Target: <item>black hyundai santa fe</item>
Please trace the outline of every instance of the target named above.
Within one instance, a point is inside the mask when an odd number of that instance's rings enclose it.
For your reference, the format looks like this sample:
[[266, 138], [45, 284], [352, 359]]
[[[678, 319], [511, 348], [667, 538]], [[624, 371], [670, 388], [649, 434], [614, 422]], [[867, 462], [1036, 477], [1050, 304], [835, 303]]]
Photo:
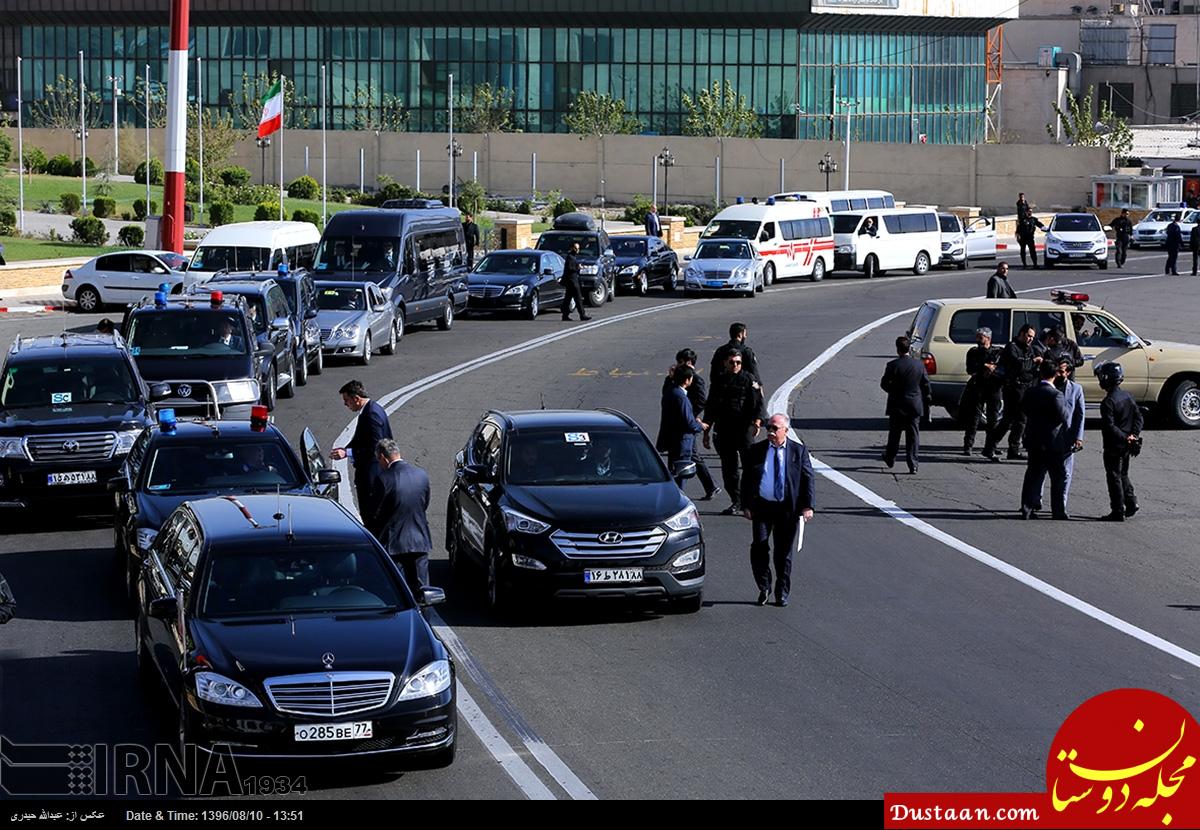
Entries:
[[705, 568], [703, 540], [698, 512], [672, 479], [664, 461], [640, 427], [626, 415], [615, 411], [488, 411], [457, 458], [457, 470], [447, 506], [447, 546], [452, 566], [463, 570], [472, 563], [482, 571], [488, 605], [497, 613], [513, 608], [523, 598], [616, 598], [667, 600], [680, 611], [695, 612], [701, 607]]

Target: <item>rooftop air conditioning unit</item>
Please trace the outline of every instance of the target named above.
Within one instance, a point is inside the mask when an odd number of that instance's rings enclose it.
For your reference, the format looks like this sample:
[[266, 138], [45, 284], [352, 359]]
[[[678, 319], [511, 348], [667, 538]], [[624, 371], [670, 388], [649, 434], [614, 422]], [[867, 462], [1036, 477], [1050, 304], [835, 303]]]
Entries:
[[1038, 54], [1038, 66], [1042, 68], [1054, 68], [1056, 64], [1056, 59], [1061, 50], [1061, 46], [1040, 46]]

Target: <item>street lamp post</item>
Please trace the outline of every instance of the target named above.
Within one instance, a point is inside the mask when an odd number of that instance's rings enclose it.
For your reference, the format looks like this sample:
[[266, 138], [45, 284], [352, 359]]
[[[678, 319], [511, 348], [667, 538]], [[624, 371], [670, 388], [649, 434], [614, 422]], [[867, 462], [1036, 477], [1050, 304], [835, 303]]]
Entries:
[[849, 191], [850, 185], [850, 164], [851, 130], [851, 110], [861, 102], [857, 99], [842, 98], [837, 102], [845, 109], [846, 117], [845, 154], [843, 169], [844, 175], [844, 189]]
[[658, 156], [658, 160], [664, 169], [664, 179], [663, 210], [662, 215], [669, 216], [669, 170], [675, 163], [675, 158], [669, 148], [665, 146]]
[[605, 179], [600, 179], [601, 193], [599, 194], [601, 205], [601, 212], [600, 216], [601, 220], [601, 229], [605, 229], [605, 204], [606, 200], [605, 193]]
[[267, 151], [271, 144], [271, 140], [270, 136], [265, 136], [256, 139], [256, 145], [260, 148], [262, 161], [261, 166], [261, 182], [265, 187], [265, 163]]
[[124, 80], [123, 75], [117, 75], [115, 76], [109, 76], [108, 79], [112, 85], [113, 111], [114, 156], [113, 171], [114, 176], [119, 175], [119, 143], [118, 120], [118, 99], [122, 93], [119, 85], [122, 85]]
[[838, 165], [836, 161], [828, 151], [818, 162], [819, 171], [825, 175], [825, 189], [827, 193], [830, 188], [830, 175], [838, 172]]
[[464, 149], [460, 142], [456, 139], [452, 139], [450, 144], [446, 147], [450, 162], [450, 175], [451, 177], [448, 190], [449, 202], [449, 206], [455, 206], [456, 186], [455, 176], [456, 172], [456, 160], [463, 155]]

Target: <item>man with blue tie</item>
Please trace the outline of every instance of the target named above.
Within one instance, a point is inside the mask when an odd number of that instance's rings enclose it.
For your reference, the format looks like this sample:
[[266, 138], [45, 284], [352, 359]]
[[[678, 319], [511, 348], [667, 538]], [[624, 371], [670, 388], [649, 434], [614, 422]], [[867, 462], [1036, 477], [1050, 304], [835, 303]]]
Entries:
[[645, 231], [648, 236], [657, 237], [662, 237], [661, 224], [657, 214], [655, 205], [651, 205], [645, 215], [644, 224]]
[[759, 592], [756, 605], [765, 605], [772, 588], [771, 562], [773, 557], [775, 568], [774, 595], [778, 607], [788, 606], [793, 552], [802, 536], [800, 523], [812, 520], [815, 495], [813, 471], [809, 454], [805, 444], [788, 440], [789, 418], [778, 412], [770, 417], [767, 428], [768, 440], [753, 445], [748, 452], [746, 473], [742, 480], [741, 504], [745, 505], [744, 515], [753, 522], [753, 535], [750, 553], [752, 570]]

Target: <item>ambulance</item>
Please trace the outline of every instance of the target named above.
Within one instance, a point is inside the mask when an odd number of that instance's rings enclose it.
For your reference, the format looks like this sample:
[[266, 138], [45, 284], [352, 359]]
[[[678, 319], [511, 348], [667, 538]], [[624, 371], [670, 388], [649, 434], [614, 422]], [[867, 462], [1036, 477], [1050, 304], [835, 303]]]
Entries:
[[712, 219], [701, 235], [701, 240], [738, 238], [752, 241], [756, 249], [764, 285], [769, 286], [779, 279], [805, 277], [818, 282], [833, 268], [834, 240], [828, 211], [818, 202], [801, 200], [779, 201], [769, 197], [764, 204], [741, 203], [725, 208]]

